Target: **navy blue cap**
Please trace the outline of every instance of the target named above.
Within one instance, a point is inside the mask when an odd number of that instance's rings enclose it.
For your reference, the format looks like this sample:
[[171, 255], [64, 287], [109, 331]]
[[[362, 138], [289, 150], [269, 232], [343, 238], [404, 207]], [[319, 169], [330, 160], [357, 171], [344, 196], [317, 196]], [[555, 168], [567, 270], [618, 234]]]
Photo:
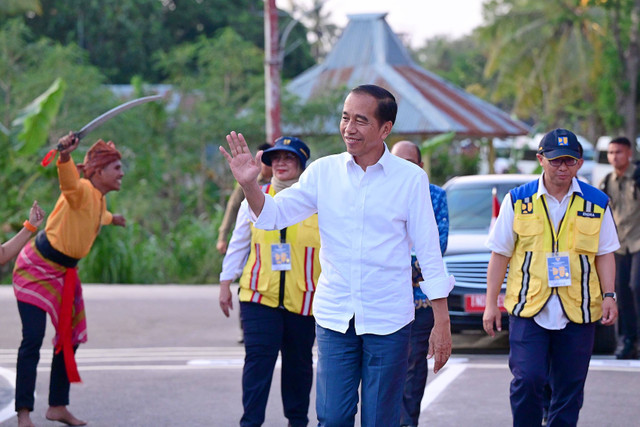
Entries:
[[304, 170], [306, 166], [306, 163], [310, 155], [310, 150], [306, 144], [301, 140], [295, 137], [285, 136], [276, 139], [274, 146], [268, 149], [263, 151], [262, 162], [270, 167], [272, 165], [270, 153], [277, 151], [288, 151], [297, 155], [300, 161], [301, 169]]
[[578, 159], [582, 159], [582, 153], [581, 146], [575, 134], [568, 130], [559, 128], [547, 133], [540, 142], [538, 149], [538, 154], [542, 154], [545, 158], [550, 159], [566, 156]]

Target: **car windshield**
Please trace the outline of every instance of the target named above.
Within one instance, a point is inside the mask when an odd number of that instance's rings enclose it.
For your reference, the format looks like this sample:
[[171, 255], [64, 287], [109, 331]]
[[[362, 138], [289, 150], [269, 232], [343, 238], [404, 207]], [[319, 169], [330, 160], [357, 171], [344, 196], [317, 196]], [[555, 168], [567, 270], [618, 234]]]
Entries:
[[523, 183], [521, 182], [497, 183], [488, 182], [486, 183], [479, 183], [468, 182], [464, 183], [454, 183], [446, 188], [451, 233], [463, 232], [466, 233], [470, 232], [487, 233], [490, 227], [492, 212], [492, 189], [496, 187], [499, 204], [501, 203], [505, 195], [513, 188]]

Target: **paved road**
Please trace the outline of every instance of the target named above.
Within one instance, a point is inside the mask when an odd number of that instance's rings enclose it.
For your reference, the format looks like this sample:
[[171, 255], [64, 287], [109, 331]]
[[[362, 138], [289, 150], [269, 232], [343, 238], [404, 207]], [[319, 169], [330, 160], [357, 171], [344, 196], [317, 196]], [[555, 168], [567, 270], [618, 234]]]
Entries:
[[[242, 345], [237, 343], [238, 329], [237, 315], [227, 320], [217, 306], [218, 286], [120, 286], [84, 285], [89, 328], [89, 342], [78, 350], [78, 361], [84, 384], [72, 386], [71, 408], [78, 416], [89, 420], [91, 426], [236, 426], [242, 411], [240, 380], [244, 354]], [[430, 376], [420, 426], [509, 426], [511, 422], [508, 400], [509, 373], [506, 360], [505, 337], [492, 340], [479, 335], [454, 336], [455, 354], [441, 374]], [[637, 425], [640, 414], [635, 398], [640, 392], [640, 361], [616, 361], [609, 357], [593, 357], [580, 426], [616, 426]], [[0, 290], [0, 426], [16, 425], [12, 405], [16, 350], [20, 340], [18, 315], [11, 287], [2, 286]], [[53, 331], [49, 326], [39, 370], [36, 404], [33, 420], [39, 427], [60, 425], [44, 420]], [[274, 377], [265, 426], [285, 426], [279, 395], [279, 369]], [[315, 420], [313, 404], [308, 417]]]

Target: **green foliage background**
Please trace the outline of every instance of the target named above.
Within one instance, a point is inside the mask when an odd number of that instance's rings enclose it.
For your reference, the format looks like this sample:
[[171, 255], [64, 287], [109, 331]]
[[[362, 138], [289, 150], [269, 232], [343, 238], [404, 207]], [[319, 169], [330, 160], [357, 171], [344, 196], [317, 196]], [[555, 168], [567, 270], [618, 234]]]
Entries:
[[[211, 1], [153, 0], [13, 0], [0, 3], [0, 206], [0, 241], [5, 241], [18, 231], [34, 198], [50, 213], [59, 194], [55, 167], [41, 168], [39, 161], [58, 138], [125, 100], [116, 98], [109, 84], [133, 84], [136, 97], [150, 94], [150, 83], [171, 85], [172, 90], [166, 104], [147, 104], [122, 114], [90, 135], [73, 156], [80, 163], [88, 146], [97, 139], [113, 140], [122, 152], [126, 175], [120, 192], [107, 195], [110, 210], [126, 216], [127, 228], [104, 227], [90, 255], [81, 262], [82, 278], [88, 282], [127, 283], [216, 283], [222, 259], [215, 249], [217, 229], [234, 182], [218, 149], [229, 130], [241, 130], [254, 147], [264, 140], [263, 0]], [[483, 25], [461, 39], [434, 38], [412, 52], [417, 62], [455, 84], [528, 122], [536, 131], [567, 126], [594, 141], [599, 136], [635, 131], [638, 95], [633, 66], [640, 56], [638, 38], [640, 7], [636, 0], [573, 0], [549, 2], [534, 0], [485, 0]], [[315, 158], [343, 150], [339, 134], [323, 135], [319, 131], [326, 118], [335, 118], [337, 131], [339, 114], [346, 88], [339, 88], [305, 105], [285, 92], [282, 99], [283, 123], [297, 126]], [[440, 184], [453, 175], [477, 173], [479, 159], [457, 138], [429, 150], [431, 181]], [[285, 82], [315, 64], [307, 32], [324, 41], [321, 28], [331, 28], [318, 8], [312, 26], [295, 25], [288, 40], [282, 71]], [[47, 137], [38, 144], [22, 148], [20, 113], [57, 80], [67, 85], [57, 111], [46, 128], [33, 127], [32, 140]], [[0, 282], [9, 283], [11, 265], [0, 268]], [[280, 29], [291, 23], [291, 15], [280, 11]], [[54, 102], [43, 111], [43, 118], [53, 111]], [[475, 148], [488, 142], [475, 140]]]

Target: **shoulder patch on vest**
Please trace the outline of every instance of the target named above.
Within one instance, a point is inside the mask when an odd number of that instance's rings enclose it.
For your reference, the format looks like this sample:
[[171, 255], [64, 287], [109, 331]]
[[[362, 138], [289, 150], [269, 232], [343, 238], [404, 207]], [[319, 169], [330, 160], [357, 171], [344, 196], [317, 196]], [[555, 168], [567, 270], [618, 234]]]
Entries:
[[599, 206], [603, 209], [606, 209], [607, 203], [608, 205], [609, 197], [605, 193], [598, 189], [582, 181], [578, 181], [584, 199], [593, 203]]
[[523, 200], [522, 207], [522, 214], [529, 214], [533, 212], [533, 205], [531, 199], [538, 191], [538, 180], [535, 180], [528, 183], [522, 185], [511, 190], [510, 191], [512, 205], [515, 206], [516, 200]]

